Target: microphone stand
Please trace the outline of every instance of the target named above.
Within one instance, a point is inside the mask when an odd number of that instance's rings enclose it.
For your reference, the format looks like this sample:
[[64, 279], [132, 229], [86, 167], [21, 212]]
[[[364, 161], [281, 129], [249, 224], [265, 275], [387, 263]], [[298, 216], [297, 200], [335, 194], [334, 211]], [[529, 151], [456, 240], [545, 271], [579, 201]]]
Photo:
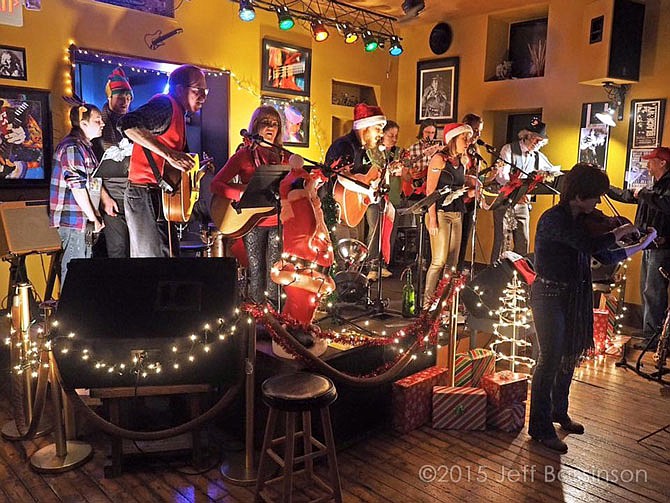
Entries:
[[[478, 194], [479, 190], [477, 186], [475, 186], [474, 208], [472, 214], [472, 220], [471, 225], [472, 229], [471, 238], [470, 276], [470, 280], [474, 280], [475, 266], [476, 245], [477, 225], [477, 220], [478, 210], [480, 206], [480, 199], [482, 195]], [[487, 163], [487, 168], [481, 173], [484, 173], [491, 169], [485, 159], [484, 159], [475, 151], [476, 155], [472, 156], [476, 165], [477, 181], [476, 183], [483, 183], [479, 180], [480, 172], [480, 166], [481, 162]]]

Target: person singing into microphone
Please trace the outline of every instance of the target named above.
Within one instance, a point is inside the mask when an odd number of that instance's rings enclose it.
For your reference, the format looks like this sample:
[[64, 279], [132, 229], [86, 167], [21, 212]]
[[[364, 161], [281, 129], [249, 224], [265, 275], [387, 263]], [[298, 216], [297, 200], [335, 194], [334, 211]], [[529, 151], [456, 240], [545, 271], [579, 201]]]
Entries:
[[[442, 275], [445, 266], [455, 267], [457, 263], [461, 240], [462, 224], [462, 216], [465, 210], [465, 206], [461, 198], [457, 199], [446, 206], [443, 205], [444, 197], [428, 208], [426, 219], [426, 226], [430, 236], [430, 240], [432, 259], [427, 273], [424, 294], [424, 308], [429, 307], [430, 300]], [[446, 186], [461, 188], [465, 183], [465, 169], [461, 159], [470, 143], [473, 132], [471, 126], [461, 123], [445, 124], [444, 131], [444, 149], [434, 155], [429, 164], [426, 185], [426, 196]]]
[[473, 113], [468, 113], [463, 117], [462, 122], [468, 125], [472, 128], [473, 132], [466, 155], [461, 158], [466, 164], [466, 185], [471, 188], [464, 198], [465, 210], [463, 214], [462, 227], [462, 236], [457, 266], [458, 270], [463, 270], [467, 265], [466, 255], [468, 243], [470, 239], [474, 218], [478, 178], [480, 166], [480, 159], [477, 142], [484, 127], [484, 123], [482, 117]]
[[[248, 271], [248, 295], [252, 301], [260, 303], [266, 300], [265, 292], [267, 291], [270, 300], [276, 303], [279, 292], [277, 285], [270, 280], [270, 270], [272, 265], [279, 260], [281, 254], [279, 237], [277, 229], [277, 214], [261, 219], [258, 225], [246, 234], [243, 239], [249, 262]], [[288, 164], [288, 154], [280, 150], [246, 139], [244, 143], [217, 174], [213, 179], [210, 187], [213, 194], [233, 200], [239, 201], [246, 187], [256, 170], [263, 165]], [[265, 141], [280, 146], [282, 145], [282, 122], [279, 113], [272, 106], [260, 106], [252, 114], [248, 130], [251, 135], [260, 135]]]

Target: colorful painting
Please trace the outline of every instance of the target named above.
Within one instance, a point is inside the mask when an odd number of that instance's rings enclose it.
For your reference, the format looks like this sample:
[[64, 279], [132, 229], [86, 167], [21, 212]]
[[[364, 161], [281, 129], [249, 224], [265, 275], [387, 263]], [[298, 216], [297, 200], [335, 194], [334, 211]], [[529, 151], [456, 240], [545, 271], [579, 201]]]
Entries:
[[282, 139], [284, 145], [302, 146], [307, 147], [309, 143], [310, 102], [269, 96], [263, 96], [261, 99], [261, 104], [271, 106], [278, 111], [282, 119], [283, 130], [282, 131]]
[[311, 62], [311, 49], [294, 46], [280, 42], [264, 39], [262, 53], [262, 65], [261, 90], [266, 91], [284, 93], [305, 96], [309, 96], [310, 88]]

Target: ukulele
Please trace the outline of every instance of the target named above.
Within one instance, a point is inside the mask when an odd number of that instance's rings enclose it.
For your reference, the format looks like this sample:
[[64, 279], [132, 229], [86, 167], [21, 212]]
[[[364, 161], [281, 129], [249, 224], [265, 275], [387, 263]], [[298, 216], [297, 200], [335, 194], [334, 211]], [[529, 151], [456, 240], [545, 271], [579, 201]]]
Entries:
[[439, 142], [424, 149], [416, 155], [409, 157], [401, 158], [400, 161], [407, 170], [410, 180], [403, 179], [402, 184], [402, 192], [407, 197], [415, 193], [418, 194], [425, 194], [426, 174], [427, 172], [425, 168], [416, 169], [414, 166], [418, 161], [425, 157], [431, 157], [444, 147]]
[[173, 191], [169, 192], [162, 190], [162, 199], [163, 213], [165, 218], [168, 222], [179, 223], [187, 223], [190, 219], [193, 208], [199, 197], [200, 182], [205, 173], [213, 164], [214, 159], [204, 154], [201, 161], [198, 154], [190, 154], [195, 161], [194, 166], [190, 169], [185, 171], [171, 170], [166, 170], [164, 174], [164, 180], [173, 187]]

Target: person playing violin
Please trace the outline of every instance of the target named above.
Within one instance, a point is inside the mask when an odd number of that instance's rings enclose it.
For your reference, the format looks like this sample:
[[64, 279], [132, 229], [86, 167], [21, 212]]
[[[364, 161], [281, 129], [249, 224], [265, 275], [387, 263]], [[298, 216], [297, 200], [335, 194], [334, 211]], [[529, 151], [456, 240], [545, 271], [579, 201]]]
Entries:
[[[568, 396], [575, 365], [584, 352], [593, 347], [593, 310], [590, 257], [596, 253], [602, 262], [616, 263], [647, 247], [657, 235], [653, 227], [640, 239], [638, 229], [629, 222], [604, 233], [592, 234], [587, 230], [587, 219], [608, 189], [609, 179], [603, 170], [591, 164], [578, 163], [565, 177], [559, 204], [544, 212], [538, 222], [534, 245], [536, 278], [532, 284], [530, 300], [539, 346], [539, 358], [533, 375], [528, 433], [534, 439], [549, 449], [563, 453], [567, 452], [568, 446], [558, 437], [553, 423], [559, 423], [562, 429], [571, 433], [582, 434], [585, 426], [571, 419], [568, 412]], [[634, 236], [634, 244], [622, 247], [615, 244], [628, 236]]]
[[653, 179], [653, 186], [649, 188], [640, 188], [623, 190], [611, 187], [607, 194], [611, 198], [618, 201], [638, 205], [634, 223], [641, 228], [652, 226], [657, 229], [659, 237], [655, 240], [655, 246], [643, 251], [640, 279], [641, 296], [643, 304], [643, 348], [660, 332], [668, 305], [668, 290], [669, 282], [658, 272], [660, 266], [670, 271], [670, 174], [670, 147], [659, 147], [641, 158], [647, 161], [647, 168]]
[[[249, 287], [248, 294], [252, 301], [262, 304], [266, 299], [266, 290], [271, 301], [277, 302], [279, 293], [277, 284], [270, 280], [270, 273], [272, 265], [279, 260], [281, 252], [279, 236], [277, 228], [278, 218], [276, 214], [264, 218], [253, 229], [243, 236], [244, 243], [249, 263], [248, 270]], [[263, 165], [288, 164], [288, 154], [281, 150], [268, 146], [251, 142], [247, 140], [227, 162], [212, 180], [210, 187], [212, 193], [225, 198], [239, 201], [247, 185], [258, 168]], [[270, 106], [260, 106], [253, 112], [248, 129], [250, 133], [260, 135], [267, 142], [280, 146], [282, 145], [282, 120], [276, 109]]]

